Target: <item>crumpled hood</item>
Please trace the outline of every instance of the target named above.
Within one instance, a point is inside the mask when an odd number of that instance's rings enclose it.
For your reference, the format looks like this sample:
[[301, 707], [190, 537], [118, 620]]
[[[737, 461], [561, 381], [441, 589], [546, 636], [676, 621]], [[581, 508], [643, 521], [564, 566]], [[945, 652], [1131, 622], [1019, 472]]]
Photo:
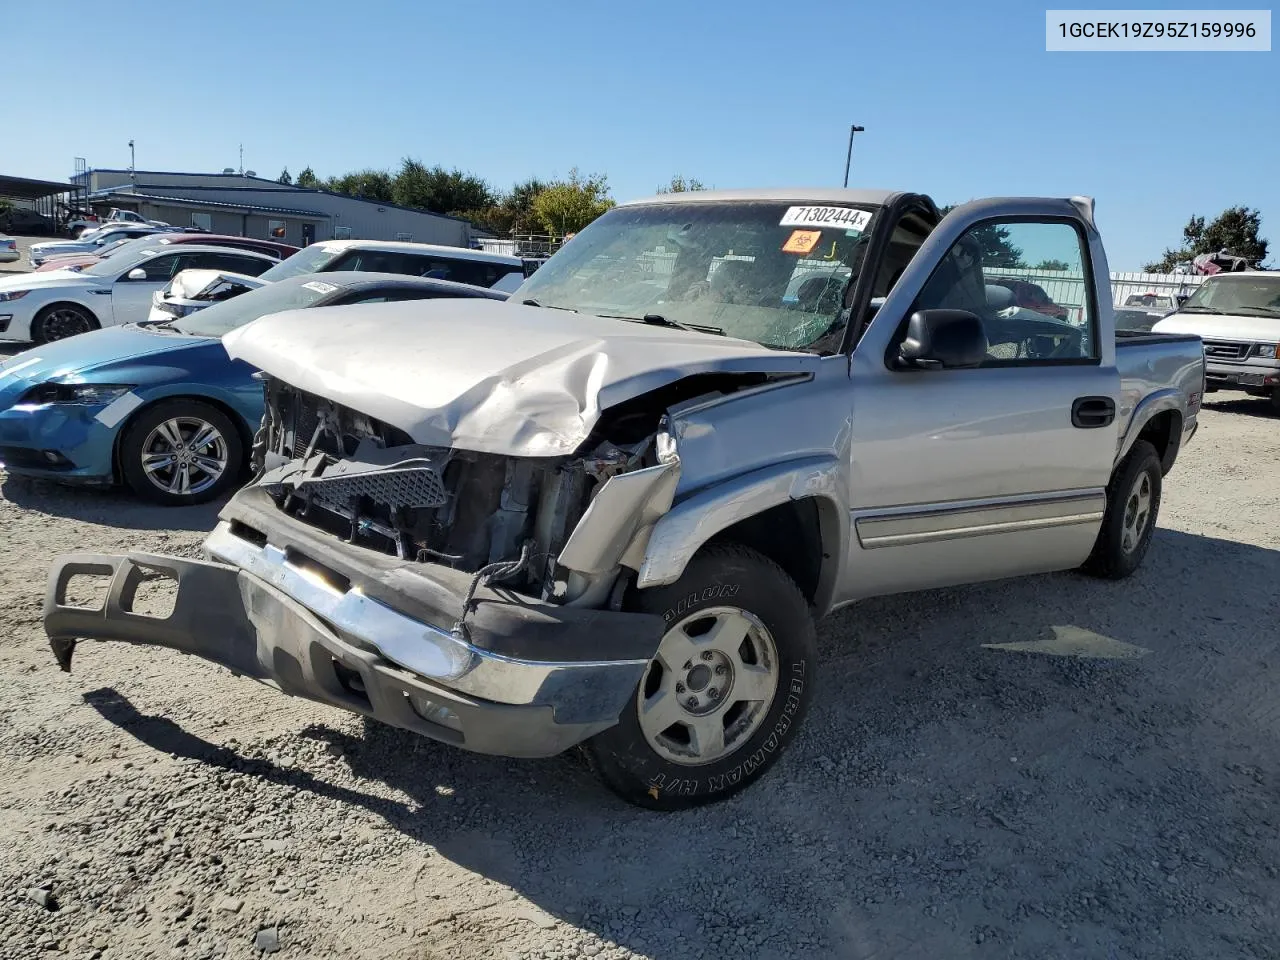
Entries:
[[1203, 338], [1267, 342], [1280, 342], [1280, 318], [1243, 315], [1222, 315], [1178, 312], [1162, 318], [1152, 328], [1153, 332], [1195, 334]]
[[189, 300], [197, 300], [202, 293], [224, 280], [230, 280], [249, 289], [255, 289], [262, 286], [267, 282], [245, 274], [211, 269], [187, 269], [181, 271], [171, 280], [165, 292], [166, 299]]
[[817, 370], [817, 356], [771, 350], [749, 341], [563, 311], [487, 300], [430, 300], [289, 311], [263, 317], [223, 337], [228, 353], [290, 384], [398, 427], [419, 443], [507, 455], [552, 456], [570, 454], [586, 439], [604, 409], [692, 374], [715, 372], [803, 373]]

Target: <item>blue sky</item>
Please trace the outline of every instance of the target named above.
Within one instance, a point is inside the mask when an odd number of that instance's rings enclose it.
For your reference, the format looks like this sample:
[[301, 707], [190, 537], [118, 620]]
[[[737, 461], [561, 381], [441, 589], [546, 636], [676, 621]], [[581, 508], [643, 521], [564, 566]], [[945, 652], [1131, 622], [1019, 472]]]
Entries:
[[[0, 101], [0, 172], [48, 178], [67, 177], [77, 155], [98, 167], [127, 167], [129, 138], [136, 140], [139, 169], [213, 171], [238, 164], [238, 143], [244, 143], [245, 165], [268, 177], [310, 165], [322, 176], [362, 167], [394, 167], [404, 155], [470, 170], [503, 188], [530, 175], [560, 176], [573, 167], [605, 173], [618, 200], [648, 194], [678, 172], [719, 187], [840, 183], [850, 122], [867, 127], [856, 141], [851, 185], [919, 190], [944, 203], [991, 195], [1094, 195], [1113, 269], [1135, 269], [1178, 241], [1186, 219], [1240, 203], [1259, 208], [1280, 261], [1280, 53], [1045, 53], [1044, 5], [1021, 2], [780, 3], [751, 0], [629, 4], [565, 0], [536, 3], [390, 0], [287, 2], [148, 3], [117, 0], [110, 5], [7, 3], [5, 54], [8, 93]], [[118, 56], [96, 63], [74, 35]]]

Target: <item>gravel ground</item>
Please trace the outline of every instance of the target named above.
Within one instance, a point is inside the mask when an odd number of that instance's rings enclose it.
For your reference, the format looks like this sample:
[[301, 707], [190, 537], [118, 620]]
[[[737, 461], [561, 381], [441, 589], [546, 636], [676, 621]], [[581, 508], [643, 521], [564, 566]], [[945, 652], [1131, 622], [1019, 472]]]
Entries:
[[[81, 646], [72, 676], [57, 671], [38, 622], [48, 560], [62, 551], [139, 549], [195, 555], [217, 507], [157, 510], [113, 494], [85, 493], [5, 478], [0, 485], [0, 600], [7, 621], [0, 670], [0, 957], [157, 958], [573, 958], [1109, 958], [1280, 957], [1278, 750], [1276, 585], [1280, 580], [1280, 424], [1259, 401], [1213, 403], [1167, 484], [1160, 528], [1141, 572], [1116, 585], [1064, 574], [867, 602], [822, 624], [823, 684], [800, 737], [763, 782], [721, 806], [668, 816], [637, 811], [612, 798], [573, 756], [532, 763], [478, 757], [275, 693], [190, 657], [115, 644]], [[1068, 645], [1090, 656], [1045, 655]]]

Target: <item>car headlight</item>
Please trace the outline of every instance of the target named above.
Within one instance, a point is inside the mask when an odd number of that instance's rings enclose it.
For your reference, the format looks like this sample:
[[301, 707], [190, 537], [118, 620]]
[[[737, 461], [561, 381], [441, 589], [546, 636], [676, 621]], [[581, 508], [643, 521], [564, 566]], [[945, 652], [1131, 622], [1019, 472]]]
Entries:
[[0, 302], [5, 302], [14, 301], [22, 298], [32, 291], [28, 290], [12, 290], [10, 291], [4, 291], [0, 292]]
[[1258, 351], [1257, 356], [1266, 359], [1275, 359], [1277, 356], [1277, 350], [1280, 345], [1276, 344], [1265, 344], [1258, 346]]
[[94, 405], [109, 403], [133, 389], [133, 385], [76, 384], [47, 383], [36, 386], [27, 391], [19, 402], [25, 404], [71, 404]]

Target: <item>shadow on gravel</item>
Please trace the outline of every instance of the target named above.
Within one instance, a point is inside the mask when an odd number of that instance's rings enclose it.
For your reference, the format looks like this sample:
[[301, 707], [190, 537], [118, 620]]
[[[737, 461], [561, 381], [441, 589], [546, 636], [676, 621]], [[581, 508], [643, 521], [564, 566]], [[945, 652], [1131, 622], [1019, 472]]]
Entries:
[[74, 487], [47, 480], [6, 475], [0, 490], [5, 500], [25, 509], [73, 520], [121, 528], [152, 530], [211, 531], [216, 524], [216, 517], [225, 500], [185, 507], [165, 507], [148, 504], [124, 490]]
[[[409, 800], [393, 802], [213, 745], [164, 719], [142, 715], [113, 690], [86, 695], [104, 717], [158, 750], [257, 775], [369, 811], [456, 864], [515, 891], [552, 916], [655, 960], [701, 957], [768, 958], [1128, 958], [1276, 957], [1280, 811], [1271, 786], [1280, 775], [1280, 706], [1274, 584], [1280, 581], [1280, 551], [1160, 529], [1142, 572], [1120, 584], [1064, 574], [869, 601], [822, 624], [820, 691], [800, 736], [766, 778], [725, 803], [666, 816], [634, 809], [612, 798], [575, 757], [528, 763], [473, 755], [370, 722], [358, 737], [321, 725], [302, 730], [293, 750], [341, 755], [356, 781], [384, 783]], [[498, 886], [427, 930], [426, 953], [486, 942], [499, 957], [513, 929], [535, 933], [539, 920], [503, 903]], [[1063, 625], [1144, 649], [1139, 660], [1104, 660], [988, 650], [983, 644], [1033, 642]], [[425, 888], [406, 909], [427, 916], [441, 892]], [[244, 697], [274, 695], [246, 683]]]
[[83, 694], [84, 700], [105, 719], [159, 752], [194, 760], [227, 770], [252, 774], [264, 780], [306, 790], [339, 803], [362, 806], [390, 821], [407, 816], [411, 812], [410, 808], [392, 801], [371, 798], [364, 794], [327, 783], [297, 769], [284, 769], [266, 761], [243, 757], [235, 751], [212, 743], [186, 731], [166, 718], [141, 713], [124, 695], [111, 688], [100, 688]]
[[1280, 421], [1280, 416], [1269, 399], [1250, 397], [1244, 395], [1236, 394], [1233, 399], [1217, 399], [1217, 395], [1213, 394], [1203, 402], [1204, 408], [1209, 410], [1237, 415], [1242, 415]]

